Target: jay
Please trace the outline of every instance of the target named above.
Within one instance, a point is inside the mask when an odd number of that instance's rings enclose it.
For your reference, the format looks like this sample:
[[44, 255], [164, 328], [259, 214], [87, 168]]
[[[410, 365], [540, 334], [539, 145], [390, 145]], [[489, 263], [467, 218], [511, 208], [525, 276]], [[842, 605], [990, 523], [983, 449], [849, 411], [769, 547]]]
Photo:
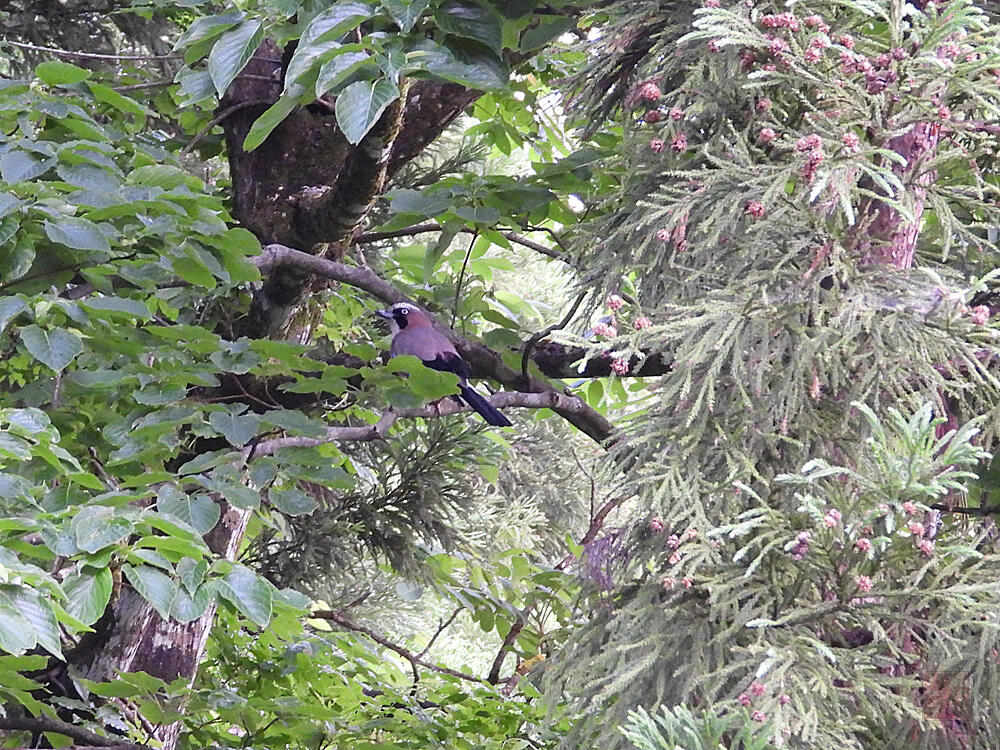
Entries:
[[509, 427], [513, 424], [481, 395], [469, 386], [470, 369], [449, 340], [434, 329], [428, 316], [416, 306], [406, 303], [398, 303], [389, 308], [375, 311], [379, 316], [388, 319], [393, 337], [390, 350], [391, 356], [410, 355], [417, 357], [429, 368], [454, 373], [459, 377], [460, 396], [453, 396], [458, 400], [463, 400], [492, 426]]

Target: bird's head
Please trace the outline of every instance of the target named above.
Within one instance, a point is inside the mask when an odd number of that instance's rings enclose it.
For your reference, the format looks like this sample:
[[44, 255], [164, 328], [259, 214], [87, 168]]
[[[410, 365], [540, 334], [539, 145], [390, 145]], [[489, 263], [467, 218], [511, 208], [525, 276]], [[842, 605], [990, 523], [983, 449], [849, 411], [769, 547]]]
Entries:
[[389, 320], [391, 329], [393, 333], [408, 327], [423, 326], [430, 326], [431, 322], [426, 313], [414, 305], [407, 303], [398, 303], [389, 308], [375, 310], [378, 315]]

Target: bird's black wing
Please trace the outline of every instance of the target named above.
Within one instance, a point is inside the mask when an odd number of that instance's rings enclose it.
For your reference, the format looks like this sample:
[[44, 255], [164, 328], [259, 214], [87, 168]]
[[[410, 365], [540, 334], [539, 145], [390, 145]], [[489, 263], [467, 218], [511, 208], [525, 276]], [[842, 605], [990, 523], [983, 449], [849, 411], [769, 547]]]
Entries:
[[438, 355], [434, 360], [423, 360], [426, 367], [440, 371], [451, 372], [457, 375], [463, 383], [470, 377], [470, 370], [466, 362], [456, 352], [447, 352]]

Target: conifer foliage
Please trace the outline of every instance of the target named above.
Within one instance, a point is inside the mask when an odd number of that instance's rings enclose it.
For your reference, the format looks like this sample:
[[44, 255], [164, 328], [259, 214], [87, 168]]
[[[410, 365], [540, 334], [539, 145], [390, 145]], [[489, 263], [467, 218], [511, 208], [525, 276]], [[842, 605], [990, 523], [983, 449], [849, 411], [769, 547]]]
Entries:
[[579, 83], [576, 104], [592, 121], [603, 116], [623, 127], [628, 147], [605, 163], [621, 180], [621, 190], [576, 237], [597, 296], [622, 279], [633, 285], [633, 312], [651, 320], [613, 344], [626, 360], [655, 345], [674, 362], [650, 405], [635, 415], [611, 452], [654, 517], [634, 534], [631, 561], [598, 612], [546, 674], [550, 691], [575, 693], [580, 715], [566, 746], [627, 747], [616, 727], [635, 706], [665, 707], [655, 718], [633, 713], [628, 737], [643, 746], [717, 747], [697, 722], [743, 716], [769, 741], [785, 747], [991, 747], [997, 745], [995, 614], [1000, 603], [994, 526], [955, 512], [995, 444], [997, 338], [984, 293], [997, 263], [997, 119], [1000, 112], [1000, 50], [997, 24], [971, 2], [737, 2], [706, 0], [701, 8], [632, 2], [615, 4], [619, 16]]

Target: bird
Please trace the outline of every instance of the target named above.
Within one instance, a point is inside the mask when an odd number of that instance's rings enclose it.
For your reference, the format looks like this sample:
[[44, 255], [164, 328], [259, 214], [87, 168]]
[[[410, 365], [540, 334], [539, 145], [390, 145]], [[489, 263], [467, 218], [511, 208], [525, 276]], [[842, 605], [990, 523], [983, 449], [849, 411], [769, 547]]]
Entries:
[[513, 423], [468, 384], [470, 369], [449, 340], [435, 329], [426, 313], [417, 306], [407, 303], [398, 303], [389, 308], [375, 310], [378, 315], [388, 320], [393, 337], [390, 352], [390, 356], [409, 355], [415, 356], [431, 369], [453, 373], [458, 376], [460, 395], [453, 398], [463, 400], [491, 426], [511, 427]]

